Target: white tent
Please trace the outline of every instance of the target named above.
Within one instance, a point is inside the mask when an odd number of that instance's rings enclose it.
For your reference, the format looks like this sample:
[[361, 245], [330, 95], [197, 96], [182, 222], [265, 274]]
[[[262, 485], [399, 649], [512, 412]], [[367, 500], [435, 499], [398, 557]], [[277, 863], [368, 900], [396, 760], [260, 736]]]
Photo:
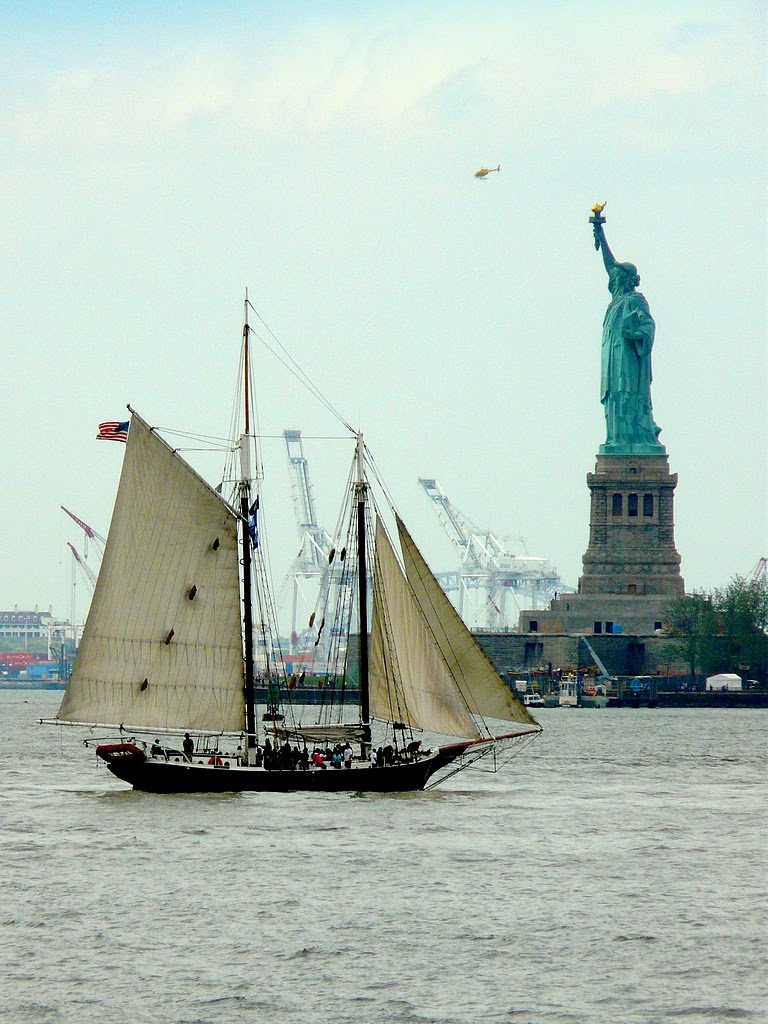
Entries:
[[734, 673], [720, 673], [707, 678], [706, 683], [706, 691], [718, 691], [729, 690], [734, 691], [742, 689], [742, 680], [740, 676]]

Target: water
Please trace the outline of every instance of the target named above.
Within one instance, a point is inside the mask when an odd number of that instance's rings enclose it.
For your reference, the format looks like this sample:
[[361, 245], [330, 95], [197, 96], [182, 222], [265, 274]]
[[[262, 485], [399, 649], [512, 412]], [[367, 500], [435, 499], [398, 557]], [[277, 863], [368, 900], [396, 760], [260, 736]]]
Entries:
[[57, 708], [59, 693], [0, 693], [0, 881], [0, 1019], [20, 1024], [93, 1024], [123, 1020], [165, 1024], [694, 1024], [768, 1020], [765, 974], [765, 711], [551, 710], [539, 713], [546, 732], [499, 775], [465, 772], [430, 793], [401, 796], [154, 796], [132, 792], [114, 780], [80, 744], [81, 733], [34, 724]]

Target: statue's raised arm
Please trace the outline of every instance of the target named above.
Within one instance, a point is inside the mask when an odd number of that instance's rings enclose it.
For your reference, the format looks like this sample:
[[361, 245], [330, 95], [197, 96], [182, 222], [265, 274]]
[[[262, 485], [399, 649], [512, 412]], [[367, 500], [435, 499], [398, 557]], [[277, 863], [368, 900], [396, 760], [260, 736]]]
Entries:
[[616, 267], [617, 262], [610, 249], [601, 224], [596, 223], [594, 230], [596, 248], [599, 248], [602, 252], [603, 259], [606, 270], [610, 275], [611, 271]]
[[620, 454], [648, 454], [663, 453], [665, 449], [658, 439], [660, 431], [653, 418], [651, 400], [651, 353], [655, 332], [655, 325], [646, 298], [636, 290], [641, 280], [634, 264], [618, 262], [609, 248], [603, 229], [605, 221], [602, 211], [606, 203], [593, 205], [590, 221], [594, 230], [595, 248], [601, 250], [608, 277], [608, 287], [612, 297], [604, 318], [601, 354], [601, 401], [604, 407], [606, 422], [606, 442], [601, 448], [602, 452]]
[[606, 269], [609, 274], [617, 262], [610, 249], [607, 242], [602, 225], [604, 224], [606, 219], [602, 216], [602, 212], [606, 205], [606, 202], [601, 203], [596, 203], [592, 208], [593, 217], [589, 220], [593, 225], [595, 249], [602, 251], [603, 258]]

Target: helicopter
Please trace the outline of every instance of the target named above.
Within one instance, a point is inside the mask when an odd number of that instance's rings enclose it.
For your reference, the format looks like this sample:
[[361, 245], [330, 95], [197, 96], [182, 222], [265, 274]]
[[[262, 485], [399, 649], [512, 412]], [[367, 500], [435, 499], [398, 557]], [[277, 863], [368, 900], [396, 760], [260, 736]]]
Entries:
[[487, 175], [493, 172], [499, 172], [501, 168], [499, 164], [496, 168], [490, 168], [482, 167], [474, 174], [475, 178], [480, 179], [485, 179]]

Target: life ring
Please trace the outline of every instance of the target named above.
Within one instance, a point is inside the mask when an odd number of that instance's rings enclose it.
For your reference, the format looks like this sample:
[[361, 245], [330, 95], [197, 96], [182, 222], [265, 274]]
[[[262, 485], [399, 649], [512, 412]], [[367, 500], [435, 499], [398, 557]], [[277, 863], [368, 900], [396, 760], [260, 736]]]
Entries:
[[212, 755], [208, 761], [208, 765], [218, 766], [219, 767], [223, 766], [223, 761], [221, 757], [217, 755]]

